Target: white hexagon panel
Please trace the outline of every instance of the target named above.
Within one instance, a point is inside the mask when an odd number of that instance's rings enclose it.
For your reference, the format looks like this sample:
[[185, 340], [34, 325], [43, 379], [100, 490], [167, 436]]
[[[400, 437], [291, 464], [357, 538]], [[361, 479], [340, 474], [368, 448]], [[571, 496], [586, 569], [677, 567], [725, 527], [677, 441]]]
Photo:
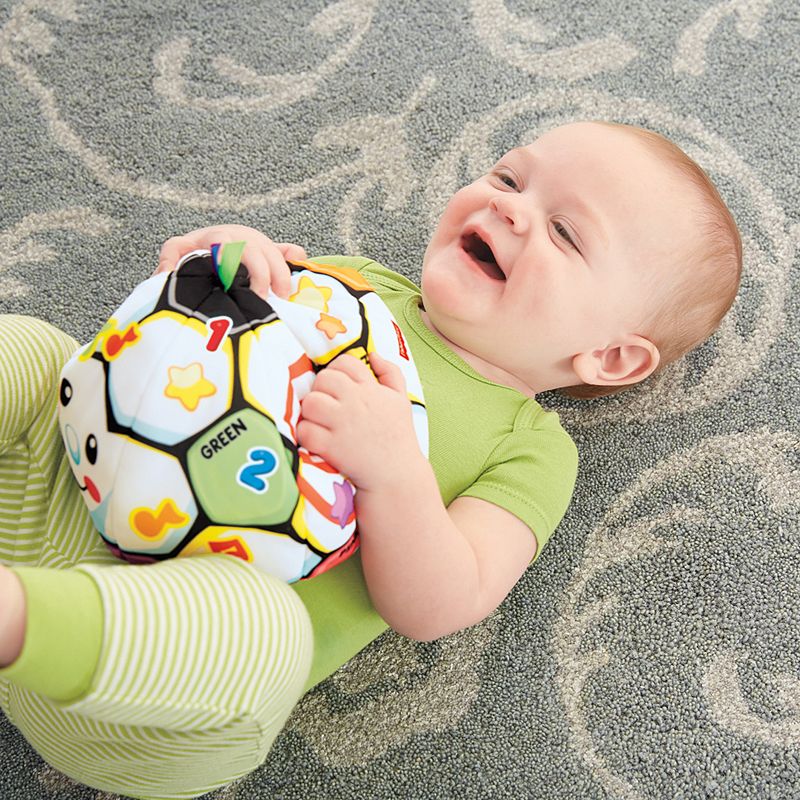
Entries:
[[168, 445], [172, 445], [202, 430], [227, 411], [231, 404], [233, 385], [233, 355], [231, 343], [226, 339], [214, 352], [205, 348], [209, 337], [208, 326], [197, 319], [183, 317], [170, 311], [162, 311], [133, 326], [129, 345], [122, 348], [109, 366], [108, 394], [116, 423], [130, 428], [143, 437]]
[[125, 466], [125, 479], [117, 479], [108, 506], [103, 538], [125, 551], [151, 555], [170, 552], [178, 546], [197, 518], [198, 511], [188, 479], [179, 460], [173, 456], [128, 438], [124, 445], [120, 460]]

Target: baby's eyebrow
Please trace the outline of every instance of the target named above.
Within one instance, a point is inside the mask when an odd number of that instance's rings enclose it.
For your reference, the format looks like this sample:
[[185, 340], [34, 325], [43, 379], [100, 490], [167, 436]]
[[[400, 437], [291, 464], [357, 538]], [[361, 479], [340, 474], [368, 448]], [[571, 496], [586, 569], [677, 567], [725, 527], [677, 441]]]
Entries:
[[529, 152], [524, 146], [518, 146], [508, 151], [508, 155], [514, 154], [519, 155], [531, 160], [533, 159], [532, 155]]
[[518, 146], [508, 151], [499, 158], [499, 161], [510, 156], [513, 156], [521, 158], [528, 162], [531, 166], [536, 163], [536, 159], [524, 146]]

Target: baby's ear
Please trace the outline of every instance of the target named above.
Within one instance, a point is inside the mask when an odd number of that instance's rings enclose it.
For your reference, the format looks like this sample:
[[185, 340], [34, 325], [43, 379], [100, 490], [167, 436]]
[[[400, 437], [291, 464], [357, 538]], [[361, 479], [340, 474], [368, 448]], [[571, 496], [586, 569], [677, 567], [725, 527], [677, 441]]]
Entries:
[[594, 385], [620, 386], [640, 382], [650, 375], [658, 366], [660, 358], [659, 350], [654, 343], [643, 337], [633, 334], [604, 348], [577, 354], [572, 361], [573, 370], [582, 383]]

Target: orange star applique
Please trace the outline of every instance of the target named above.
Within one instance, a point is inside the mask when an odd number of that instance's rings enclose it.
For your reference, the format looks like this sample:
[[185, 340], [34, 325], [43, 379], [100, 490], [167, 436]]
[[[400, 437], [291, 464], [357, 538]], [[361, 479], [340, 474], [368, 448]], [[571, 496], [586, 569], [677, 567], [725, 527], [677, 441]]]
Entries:
[[333, 339], [338, 333], [345, 333], [347, 329], [343, 324], [341, 320], [328, 314], [322, 313], [315, 326], [318, 329], [324, 333], [329, 339]]

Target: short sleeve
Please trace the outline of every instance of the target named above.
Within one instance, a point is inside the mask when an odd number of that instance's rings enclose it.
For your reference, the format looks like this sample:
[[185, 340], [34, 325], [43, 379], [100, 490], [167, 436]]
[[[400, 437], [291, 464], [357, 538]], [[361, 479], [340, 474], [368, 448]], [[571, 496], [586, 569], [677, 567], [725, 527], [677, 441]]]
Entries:
[[578, 455], [574, 442], [560, 425], [556, 414], [542, 411], [536, 426], [516, 428], [504, 437], [492, 453], [478, 479], [461, 494], [489, 501], [512, 513], [530, 527], [537, 539], [536, 559], [563, 517], [571, 499], [577, 475]]

